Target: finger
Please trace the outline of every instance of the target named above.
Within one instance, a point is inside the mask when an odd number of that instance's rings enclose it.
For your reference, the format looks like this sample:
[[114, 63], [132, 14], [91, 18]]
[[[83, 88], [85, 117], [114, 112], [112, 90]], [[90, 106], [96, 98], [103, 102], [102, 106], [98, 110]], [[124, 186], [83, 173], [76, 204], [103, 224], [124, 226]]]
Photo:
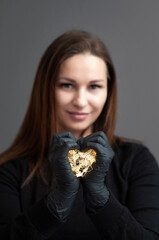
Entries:
[[64, 146], [64, 148], [68, 149], [72, 148], [76, 148], [79, 149], [80, 148], [76, 140], [68, 138], [60, 138], [56, 143], [56, 147], [60, 147]]
[[62, 142], [67, 142], [68, 140], [71, 141], [71, 140], [75, 142], [78, 140], [73, 136], [71, 132], [61, 132], [63, 133], [58, 133], [53, 135], [51, 143], [51, 149], [56, 143], [57, 147], [58, 145], [60, 146]]
[[108, 144], [105, 140], [106, 139], [103, 139], [100, 135], [98, 136], [92, 136], [92, 137], [88, 139], [84, 138], [80, 138], [77, 142], [80, 146], [81, 150], [82, 150], [86, 147], [86, 143], [89, 142], [99, 143], [99, 144], [105, 148], [106, 148]]
[[81, 137], [77, 140], [77, 144], [80, 146], [80, 150], [83, 150], [84, 146], [84, 139], [85, 138]]
[[79, 145], [75, 142], [74, 141], [70, 141], [66, 140], [68, 141], [60, 141], [53, 146], [53, 152], [57, 150], [55, 149], [58, 148], [58, 152], [60, 155], [67, 156], [68, 153], [70, 149], [79, 149]]
[[[90, 149], [90, 148], [95, 150], [97, 153], [97, 154], [101, 153], [101, 148], [104, 148], [102, 147], [101, 146], [101, 145], [97, 143], [91, 142], [85, 142], [85, 149]], [[102, 152], [103, 152], [103, 151], [102, 150]]]
[[105, 133], [103, 131], [99, 131], [94, 133], [93, 133], [89, 135], [84, 138], [85, 140], [89, 141], [89, 139], [91, 139], [95, 137], [100, 137], [106, 141], [108, 141], [108, 140]]
[[98, 137], [93, 137], [87, 141], [86, 142], [98, 143], [99, 144], [103, 146], [104, 147], [106, 147], [106, 141], [100, 136], [96, 136]]
[[76, 143], [78, 141], [75, 139], [65, 137], [58, 139], [58, 141], [67, 143], [68, 142]]
[[112, 159], [114, 156], [114, 152], [111, 147], [107, 148], [107, 149], [102, 147], [100, 144], [92, 142], [87, 142], [86, 145], [87, 148], [92, 148], [97, 152], [97, 156], [102, 155], [104, 158], [104, 156], [108, 159]]
[[76, 139], [71, 132], [61, 132], [56, 134], [55, 135], [54, 133], [53, 138], [57, 139], [62, 138], [70, 138], [74, 140], [76, 140]]
[[77, 143], [73, 142], [68, 142], [66, 143], [69, 150], [72, 149], [76, 149], [74, 148], [79, 149], [80, 149], [79, 145]]

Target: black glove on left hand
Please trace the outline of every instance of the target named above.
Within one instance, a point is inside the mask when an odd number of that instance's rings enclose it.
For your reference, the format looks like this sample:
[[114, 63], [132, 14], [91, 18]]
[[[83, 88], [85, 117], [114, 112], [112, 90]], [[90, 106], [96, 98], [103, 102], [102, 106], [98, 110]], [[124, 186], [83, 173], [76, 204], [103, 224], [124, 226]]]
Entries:
[[46, 204], [49, 209], [53, 215], [54, 215], [61, 221], [65, 221], [70, 213], [72, 207], [77, 193], [79, 189], [79, 179], [76, 178], [73, 173], [67, 156], [69, 149], [74, 148], [79, 148], [75, 137], [69, 132], [62, 132], [64, 133], [59, 133], [54, 135], [53, 137], [49, 158], [50, 161], [53, 162], [53, 166], [55, 171], [56, 179], [55, 183], [52, 190], [50, 192], [46, 198]]
[[85, 198], [87, 207], [90, 211], [94, 211], [96, 208], [101, 207], [105, 205], [109, 197], [109, 192], [106, 186], [104, 181], [107, 173], [108, 172], [110, 163], [114, 156], [114, 153], [112, 149], [104, 132], [100, 131], [92, 134], [84, 138], [79, 138], [77, 142], [80, 146], [82, 150], [89, 149], [91, 148], [95, 150], [97, 154], [96, 155], [96, 162], [92, 165], [93, 169], [92, 171], [87, 173], [81, 180], [81, 181], [83, 185]]

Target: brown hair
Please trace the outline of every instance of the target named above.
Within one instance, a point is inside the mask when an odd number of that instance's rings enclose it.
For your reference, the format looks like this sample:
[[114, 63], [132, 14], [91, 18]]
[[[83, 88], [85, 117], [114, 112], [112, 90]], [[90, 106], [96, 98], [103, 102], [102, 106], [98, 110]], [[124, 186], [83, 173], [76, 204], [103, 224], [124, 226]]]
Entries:
[[30, 169], [30, 173], [26, 181], [27, 183], [35, 174], [39, 174], [43, 179], [43, 164], [47, 158], [49, 153], [49, 149], [52, 137], [52, 134], [56, 133], [56, 129], [55, 102], [54, 95], [55, 84], [60, 66], [64, 60], [76, 54], [83, 53], [87, 53], [100, 57], [105, 61], [108, 71], [108, 97], [101, 114], [94, 124], [94, 131], [104, 131], [108, 139], [111, 146], [113, 147], [116, 137], [114, 136], [114, 132], [116, 119], [117, 97], [117, 86], [115, 69], [108, 51], [102, 41], [96, 36], [84, 31], [76, 30], [69, 31], [56, 38], [46, 50], [39, 64], [36, 75], [27, 111], [19, 132], [11, 146], [4, 152], [0, 156], [1, 163], [5, 162], [9, 160], [22, 157], [26, 157], [28, 160]]

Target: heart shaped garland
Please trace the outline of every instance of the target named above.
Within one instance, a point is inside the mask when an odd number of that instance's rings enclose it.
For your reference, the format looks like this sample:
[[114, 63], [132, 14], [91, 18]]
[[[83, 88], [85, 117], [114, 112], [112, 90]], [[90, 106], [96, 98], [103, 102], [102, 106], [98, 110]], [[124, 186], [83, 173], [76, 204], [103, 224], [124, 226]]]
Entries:
[[92, 165], [96, 160], [96, 152], [92, 149], [91, 149], [84, 151], [80, 151], [77, 149], [70, 149], [68, 153], [68, 157], [72, 170], [76, 177], [83, 177], [88, 171], [92, 170]]

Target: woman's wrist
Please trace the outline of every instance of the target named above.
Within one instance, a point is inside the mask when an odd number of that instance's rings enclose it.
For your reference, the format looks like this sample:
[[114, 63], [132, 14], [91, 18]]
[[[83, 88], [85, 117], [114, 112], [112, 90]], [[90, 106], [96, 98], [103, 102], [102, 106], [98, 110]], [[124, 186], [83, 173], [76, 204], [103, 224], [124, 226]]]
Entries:
[[88, 210], [88, 211], [93, 212], [98, 210], [98, 209], [103, 207], [107, 202], [109, 198], [109, 191], [105, 185], [101, 191], [91, 192], [90, 191], [86, 192], [85, 191], [85, 196], [86, 206]]

